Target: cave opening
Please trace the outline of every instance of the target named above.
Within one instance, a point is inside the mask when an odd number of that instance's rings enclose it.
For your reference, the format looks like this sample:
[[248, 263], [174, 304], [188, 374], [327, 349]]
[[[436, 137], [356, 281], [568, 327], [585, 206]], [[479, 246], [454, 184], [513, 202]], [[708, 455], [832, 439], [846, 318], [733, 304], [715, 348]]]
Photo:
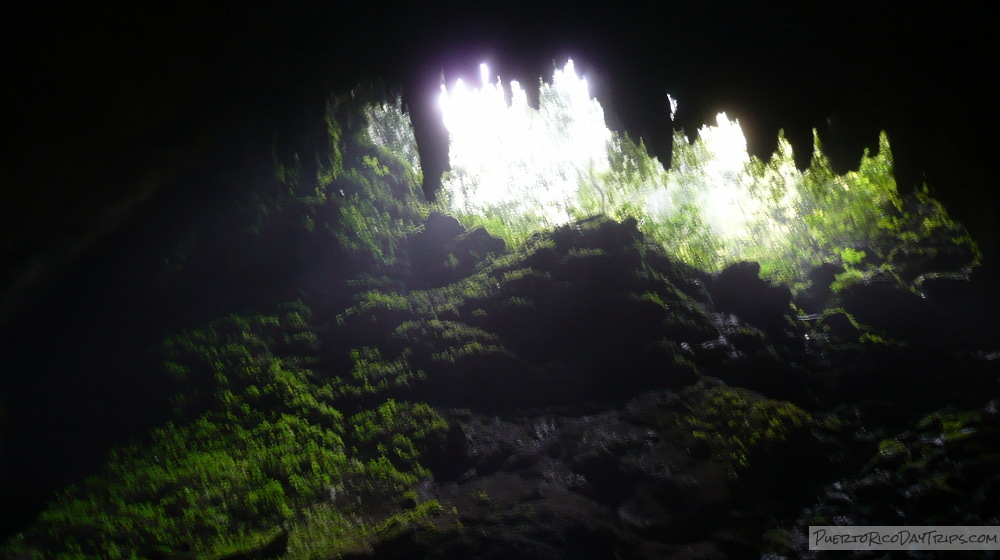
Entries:
[[[946, 404], [973, 407], [996, 379], [981, 375], [995, 339], [974, 326], [992, 310], [966, 280], [947, 279], [982, 311], [940, 314], [910, 289], [920, 273], [975, 262], [975, 245], [925, 191], [907, 197], [896, 190], [888, 136], [849, 173], [832, 172], [817, 139], [809, 168], [800, 170], [784, 137], [769, 160], [748, 155], [742, 125], [724, 113], [694, 136], [675, 130], [670, 168], [649, 154], [643, 140], [609, 130], [586, 81], [568, 64], [541, 86], [537, 107], [482, 69], [481, 86], [442, 89], [439, 101], [452, 135], [452, 169], [436, 202], [421, 197], [422, 166], [413, 125], [401, 99], [364, 86], [331, 100], [327, 122], [330, 145], [312, 162], [275, 154], [276, 171], [202, 237], [175, 240], [155, 280], [180, 287], [156, 299], [191, 314], [192, 294], [246, 293], [247, 312], [216, 306], [197, 314], [219, 319], [167, 335], [156, 352], [171, 408], [168, 423], [150, 430], [146, 442], [111, 454], [103, 473], [60, 495], [6, 549], [59, 548], [111, 558], [192, 553], [204, 557], [310, 557], [384, 546], [386, 528], [437, 519], [442, 543], [454, 538], [449, 519], [477, 527], [496, 526], [484, 506], [503, 511], [529, 503], [545, 516], [570, 499], [631, 532], [638, 501], [617, 485], [620, 457], [586, 449], [609, 433], [629, 464], [693, 464], [690, 480], [719, 489], [702, 502], [715, 512], [731, 484], [747, 489], [750, 504], [769, 491], [785, 497], [788, 512], [815, 501], [814, 485], [851, 474], [824, 472], [812, 464], [837, 464], [821, 449], [801, 445], [815, 429], [859, 418], [851, 400], [896, 399], [915, 410], [902, 418], [895, 404], [875, 412], [899, 418], [882, 432], [886, 438]], [[760, 280], [758, 273], [806, 292], [816, 263], [837, 263], [836, 296], [814, 292], [800, 299]], [[934, 434], [923, 422], [891, 445], [897, 456]], [[664, 446], [634, 445], [633, 434], [649, 434], [651, 418]], [[556, 480], [537, 475], [539, 461], [565, 473]], [[496, 440], [516, 451], [507, 460], [491, 451]], [[952, 345], [971, 349], [957, 369]], [[878, 273], [900, 284], [858, 282]], [[544, 455], [521, 445], [552, 442]], [[739, 512], [745, 503], [727, 499], [720, 506]], [[285, 271], [262, 283], [262, 271]], [[747, 535], [765, 531], [752, 520]], [[708, 518], [701, 539], [716, 527]], [[842, 441], [861, 441], [844, 431]]]
[[[856, 169], [838, 174], [824, 154], [818, 132], [813, 130], [812, 156], [807, 168], [800, 170], [792, 145], [780, 131], [775, 152], [766, 160], [749, 154], [741, 123], [720, 111], [713, 125], [704, 125], [693, 135], [674, 129], [671, 163], [667, 167], [649, 153], [642, 139], [608, 129], [602, 103], [591, 94], [587, 77], [579, 75], [571, 58], [562, 68], [556, 66], [548, 82], [540, 80], [537, 106], [532, 106], [518, 81], [505, 84], [481, 63], [479, 88], [457, 81], [450, 87], [442, 83], [439, 101], [442, 120], [448, 131], [450, 170], [444, 174], [438, 203], [467, 227], [481, 226], [515, 246], [537, 231], [601, 213], [619, 221], [634, 217], [642, 231], [682, 261], [713, 273], [743, 259], [760, 262], [763, 276], [798, 289], [806, 286], [810, 270], [825, 263], [843, 267], [855, 274], [900, 267], [899, 258], [917, 253], [933, 259], [945, 253], [966, 255], [966, 266], [978, 265], [979, 249], [963, 227], [952, 219], [925, 187], [913, 193], [901, 194], [895, 180], [891, 145], [883, 130], [876, 151], [865, 150]], [[681, 102], [668, 94], [671, 121]]]
[[[60, 9], [40, 3], [10, 9], [15, 102], [0, 306], [5, 371], [0, 376], [0, 497], [0, 557], [151, 558], [653, 557], [670, 556], [807, 558], [807, 527], [827, 519], [856, 526], [996, 526], [1000, 445], [996, 195], [991, 169], [996, 127], [990, 120], [991, 26], [983, 8], [942, 5], [925, 9], [872, 2], [771, 6], [634, 2], [567, 10], [564, 4], [361, 5], [251, 2], [238, 5]], [[470, 135], [527, 121], [553, 132], [539, 140], [503, 134], [480, 138], [480, 159], [499, 159], [485, 176], [452, 162], [450, 191], [439, 191], [449, 146], [439, 103], [438, 71], [452, 79], [464, 73], [467, 105], [458, 127], [485, 116], [472, 101], [492, 87], [497, 111]], [[605, 117], [581, 134], [569, 105]], [[519, 78], [529, 105], [516, 115], [512, 77]], [[523, 167], [502, 164], [500, 149], [525, 153]], [[543, 115], [539, 90], [550, 77], [551, 110]], [[367, 87], [378, 76], [400, 99]], [[555, 87], [554, 70], [563, 73], [569, 100]], [[801, 291], [768, 285], [757, 273]]]

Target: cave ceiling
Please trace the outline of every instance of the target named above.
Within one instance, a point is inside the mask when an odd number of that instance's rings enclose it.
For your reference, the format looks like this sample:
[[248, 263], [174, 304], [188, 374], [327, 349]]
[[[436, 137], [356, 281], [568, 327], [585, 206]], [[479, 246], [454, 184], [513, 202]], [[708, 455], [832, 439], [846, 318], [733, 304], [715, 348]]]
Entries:
[[[898, 2], [652, 2], [633, 0], [585, 7], [553, 2], [487, 2], [389, 3], [281, 2], [132, 4], [125, 7], [15, 3], [6, 10], [8, 74], [14, 76], [11, 136], [17, 146], [8, 153], [14, 174], [4, 193], [0, 237], [4, 259], [12, 265], [3, 280], [6, 298], [124, 222], [149, 200], [207, 168], [237, 163], [250, 145], [278, 142], [306, 154], [322, 132], [321, 114], [328, 94], [378, 79], [402, 94], [414, 120], [431, 192], [436, 171], [444, 168], [443, 131], [432, 103], [442, 79], [476, 75], [484, 59], [505, 79], [530, 84], [570, 56], [592, 80], [612, 127], [642, 138], [654, 154], [668, 160], [671, 127], [695, 130], [721, 110], [740, 120], [754, 154], [771, 154], [780, 128], [794, 144], [801, 164], [807, 163], [815, 127], [835, 165], [844, 170], [856, 164], [865, 146], [876, 146], [878, 130], [887, 129], [894, 147], [900, 188], [911, 188], [926, 180], [990, 253], [996, 254], [996, 197], [989, 172], [995, 146], [995, 42], [989, 18], [970, 7], [947, 3], [918, 8]], [[681, 101], [676, 122], [668, 120], [667, 92]]]

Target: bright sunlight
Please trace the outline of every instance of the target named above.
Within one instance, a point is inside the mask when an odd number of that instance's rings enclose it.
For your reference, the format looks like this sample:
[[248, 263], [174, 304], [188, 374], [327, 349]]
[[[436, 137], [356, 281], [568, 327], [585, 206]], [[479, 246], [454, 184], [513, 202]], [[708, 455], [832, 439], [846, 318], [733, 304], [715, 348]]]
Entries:
[[539, 109], [529, 107], [526, 95], [516, 80], [510, 83], [511, 99], [508, 105], [500, 79], [493, 83], [486, 64], [481, 65], [481, 87], [471, 87], [458, 80], [450, 90], [442, 86], [440, 102], [445, 124], [450, 134], [450, 158], [452, 172], [444, 181], [444, 190], [449, 196], [450, 209], [459, 214], [479, 214], [500, 208], [510, 214], [535, 214], [549, 226], [569, 221], [568, 206], [574, 204], [581, 181], [607, 168], [607, 144], [612, 135], [605, 125], [603, 110], [597, 101], [590, 98], [586, 80], [578, 76], [571, 59], [562, 70], [556, 69], [551, 84], [541, 84]]
[[[534, 232], [600, 213], [617, 220], [635, 218], [647, 238], [661, 243], [676, 258], [713, 272], [738, 259], [759, 261], [764, 275], [790, 284], [801, 284], [810, 268], [825, 262], [859, 265], [866, 254], [875, 263], [895, 255], [900, 232], [934, 226], [957, 239], [965, 234], [926, 198], [904, 201], [897, 191], [892, 172], [892, 155], [884, 133], [877, 153], [863, 155], [859, 170], [840, 175], [833, 173], [816, 138], [812, 165], [803, 173], [795, 167], [791, 145], [779, 135], [777, 152], [766, 162], [748, 155], [745, 136], [738, 122], [720, 112], [714, 126], [702, 126], [695, 139], [675, 130], [671, 169], [666, 171], [657, 159], [649, 156], [641, 141], [608, 130], [601, 105], [590, 96], [587, 83], [570, 59], [562, 69], [555, 69], [550, 83], [540, 83], [539, 108], [531, 107], [518, 81], [509, 82], [509, 93], [484, 63], [480, 68], [480, 83], [475, 86], [458, 81], [450, 88], [441, 85], [440, 106], [449, 135], [451, 172], [444, 177], [440, 199], [445, 209], [468, 227], [479, 225], [515, 245]], [[672, 117], [679, 107], [676, 99], [668, 96]], [[931, 234], [913, 231], [919, 239]]]

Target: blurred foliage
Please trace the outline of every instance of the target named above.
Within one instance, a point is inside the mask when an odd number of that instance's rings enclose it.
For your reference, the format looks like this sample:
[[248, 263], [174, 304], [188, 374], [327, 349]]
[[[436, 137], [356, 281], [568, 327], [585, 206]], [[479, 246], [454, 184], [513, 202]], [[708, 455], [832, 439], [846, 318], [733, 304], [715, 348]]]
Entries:
[[[760, 262], [762, 277], [784, 283], [796, 290], [806, 288], [808, 271], [822, 263], [831, 263], [862, 271], [885, 264], [892, 268], [908, 266], [901, 261], [921, 256], [931, 258], [944, 251], [959, 251], [968, 256], [959, 266], [970, 266], [978, 263], [979, 251], [965, 230], [949, 218], [943, 207], [931, 197], [926, 187], [908, 196], [899, 195], [893, 176], [891, 151], [886, 133], [881, 134], [878, 153], [864, 153], [857, 170], [841, 175], [834, 173], [816, 136], [812, 163], [803, 173], [796, 170], [791, 145], [780, 136], [777, 150], [767, 162], [751, 156], [739, 172], [722, 177], [727, 184], [719, 184], [719, 177], [706, 171], [706, 155], [712, 148], [702, 137], [691, 142], [679, 131], [675, 136], [672, 170], [664, 173], [665, 194], [641, 183], [647, 175], [627, 171], [613, 176], [614, 181], [628, 180], [629, 186], [620, 187], [613, 181], [605, 189], [644, 192], [648, 204], [646, 213], [640, 214], [642, 231], [663, 244], [671, 254], [688, 263], [708, 271], [718, 271], [731, 262], [746, 260]], [[728, 204], [737, 208], [738, 214], [731, 208], [713, 218], [743, 224], [739, 234], [723, 232], [706, 220], [706, 215], [721, 212], [714, 201], [729, 195]]]
[[233, 185], [222, 200], [202, 201], [188, 212], [198, 217], [177, 225], [171, 245], [164, 250], [163, 267], [156, 271], [164, 287], [180, 291], [179, 297], [198, 297], [205, 301], [201, 322], [234, 311], [252, 309], [263, 301], [270, 305], [296, 297], [306, 297], [311, 305], [324, 301], [335, 307], [344, 305], [355, 291], [367, 289], [389, 277], [405, 276], [408, 264], [407, 237], [420, 228], [428, 212], [421, 188], [422, 181], [412, 128], [399, 98], [393, 98], [372, 87], [358, 87], [350, 94], [330, 98], [324, 117], [325, 129], [312, 154], [292, 152], [275, 143], [267, 160], [262, 153], [256, 169], [243, 170], [232, 179]]
[[297, 560], [337, 558], [346, 550], [371, 552], [371, 543], [389, 539], [404, 532], [413, 527], [419, 527], [426, 531], [437, 531], [438, 525], [449, 526], [460, 525], [456, 513], [445, 509], [437, 500], [432, 499], [423, 502], [411, 509], [394, 514], [374, 525], [360, 526], [356, 518], [349, 518], [327, 504], [319, 504], [305, 512], [304, 517], [289, 537], [286, 558], [290, 560]]
[[[739, 126], [720, 115], [719, 127], [704, 127], [692, 142], [683, 131], [675, 131], [671, 169], [666, 170], [648, 154], [641, 140], [637, 142], [625, 134], [610, 133], [606, 162], [592, 162], [589, 170], [567, 164], [558, 176], [543, 166], [520, 170], [505, 194], [488, 193], [493, 202], [469, 203], [469, 193], [480, 180], [461, 167], [446, 185], [439, 204], [455, 213], [465, 226], [481, 225], [513, 246], [526, 241], [533, 232], [598, 214], [620, 221], [630, 218], [637, 220], [643, 233], [663, 245], [674, 257], [709, 272], [718, 272], [732, 262], [747, 260], [760, 262], [762, 277], [785, 284], [797, 291], [808, 287], [808, 272], [823, 262], [861, 270], [884, 264], [901, 269], [932, 261], [940, 273], [978, 264], [979, 251], [967, 233], [924, 188], [905, 196], [898, 192], [893, 174], [893, 162], [887, 134], [882, 133], [876, 153], [865, 152], [857, 169], [840, 176], [834, 172], [815, 133], [813, 159], [804, 173], [796, 168], [790, 143], [780, 135], [776, 152], [766, 161], [748, 156]], [[535, 117], [554, 127], [564, 121], [585, 120], [589, 115], [572, 113], [580, 108], [559, 96], [549, 96]], [[578, 188], [561, 195], [551, 190], [564, 188], [565, 178], [576, 177]]]
[[298, 159], [291, 166], [277, 161], [277, 179], [287, 187], [287, 199], [274, 205], [293, 216], [288, 222], [299, 222], [305, 232], [331, 236], [341, 250], [370, 269], [379, 270], [391, 269], [405, 252], [404, 238], [414, 232], [427, 213], [420, 187], [422, 181], [412, 130], [398, 97], [392, 102], [387, 102], [374, 89], [358, 88], [349, 95], [332, 98], [328, 108], [327, 121], [333, 157], [316, 165], [315, 177], [305, 177]]

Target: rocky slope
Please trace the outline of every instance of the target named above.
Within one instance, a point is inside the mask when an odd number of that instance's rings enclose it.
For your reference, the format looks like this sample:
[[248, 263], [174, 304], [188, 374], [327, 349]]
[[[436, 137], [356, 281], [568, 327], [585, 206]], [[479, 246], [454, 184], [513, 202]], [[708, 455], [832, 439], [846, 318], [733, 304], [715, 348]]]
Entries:
[[[765, 284], [752, 263], [736, 264], [714, 278], [677, 263], [646, 242], [633, 223], [594, 218], [537, 235], [513, 252], [482, 231], [465, 231], [450, 217], [432, 214], [409, 244], [424, 285], [418, 289], [361, 291], [346, 310], [315, 313], [302, 302], [282, 306], [274, 315], [234, 316], [167, 341], [167, 368], [179, 381], [174, 422], [154, 433], [151, 444], [116, 454], [104, 474], [54, 502], [34, 526], [6, 546], [12, 557], [57, 557], [244, 558], [717, 558], [809, 555], [801, 539], [808, 524], [821, 521], [861, 524], [996, 524], [996, 492], [997, 357], [976, 341], [948, 335], [981, 310], [939, 305], [937, 298], [892, 300], [873, 282], [833, 296], [830, 308], [813, 316], [798, 316], [788, 291]], [[857, 322], [875, 304], [897, 314], [919, 309], [906, 321], [872, 312], [878, 327]], [[973, 290], [975, 281], [953, 280]]]

